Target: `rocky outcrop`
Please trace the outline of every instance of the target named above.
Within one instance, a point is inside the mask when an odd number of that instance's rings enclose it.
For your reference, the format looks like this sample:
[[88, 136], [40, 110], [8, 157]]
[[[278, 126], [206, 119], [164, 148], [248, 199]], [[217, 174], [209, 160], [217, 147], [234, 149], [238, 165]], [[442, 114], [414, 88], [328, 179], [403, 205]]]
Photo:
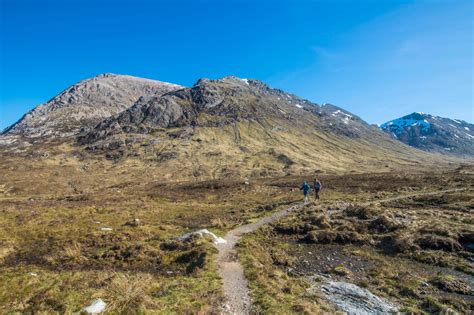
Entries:
[[354, 314], [395, 314], [398, 310], [397, 306], [384, 299], [373, 294], [368, 290], [360, 287], [354, 284], [343, 282], [334, 282], [330, 281], [330, 282], [322, 286], [322, 289], [325, 294], [327, 299], [334, 303], [338, 308], [351, 315]]

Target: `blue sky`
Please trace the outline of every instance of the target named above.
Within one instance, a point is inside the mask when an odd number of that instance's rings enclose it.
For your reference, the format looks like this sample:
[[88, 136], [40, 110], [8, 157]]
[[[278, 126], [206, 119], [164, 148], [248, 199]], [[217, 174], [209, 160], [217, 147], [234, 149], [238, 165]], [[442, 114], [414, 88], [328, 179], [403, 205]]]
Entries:
[[473, 5], [471, 1], [391, 1], [385, 0], [337, 1], [221, 1], [164, 1], [124, 0], [80, 1], [0, 0], [0, 128], [6, 127], [21, 117], [24, 113], [80, 80], [105, 72], [134, 75], [190, 86], [202, 77], [217, 78], [228, 75], [258, 79], [318, 103], [330, 103], [343, 107], [371, 123], [380, 123], [416, 110], [474, 122], [473, 88]]

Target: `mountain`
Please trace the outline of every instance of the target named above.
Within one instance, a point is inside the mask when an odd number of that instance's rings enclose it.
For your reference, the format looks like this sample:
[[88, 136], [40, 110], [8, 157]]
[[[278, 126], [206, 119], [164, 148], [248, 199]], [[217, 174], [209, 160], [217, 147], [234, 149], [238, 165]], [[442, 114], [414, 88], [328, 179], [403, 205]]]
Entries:
[[426, 153], [406, 145], [348, 111], [331, 104], [320, 105], [281, 90], [272, 88], [259, 80], [243, 79], [231, 76], [216, 80], [200, 79], [190, 88], [161, 82], [127, 76], [106, 74], [80, 82], [31, 112], [16, 124], [6, 130], [0, 138], [0, 149], [7, 154], [21, 155], [28, 157], [60, 155], [59, 160], [63, 159], [65, 154], [79, 158], [85, 163], [103, 163], [103, 157], [115, 167], [136, 167], [161, 180], [203, 180], [211, 178], [279, 176], [298, 173], [342, 172], [389, 171], [395, 169], [416, 169], [421, 166], [453, 162], [448, 159]]
[[331, 104], [319, 105], [278, 89], [274, 89], [258, 80], [225, 77], [217, 80], [201, 79], [192, 87], [173, 91], [163, 95], [143, 96], [130, 108], [99, 123], [94, 129], [81, 133], [77, 139], [77, 144], [86, 148], [88, 153], [104, 155], [112, 161], [131, 160], [150, 166], [166, 179], [183, 180], [191, 178], [201, 179], [234, 176], [269, 176], [300, 172], [311, 174], [315, 172], [340, 171], [389, 170], [393, 167], [419, 166], [432, 161], [433, 157], [394, 140], [375, 126], [371, 126], [355, 115]]
[[44, 104], [38, 106], [23, 117], [16, 123], [5, 130], [2, 134], [21, 136], [27, 138], [50, 137], [67, 137], [75, 135], [79, 130], [93, 127], [102, 120], [125, 110], [135, 103], [142, 96], [160, 95], [181, 88], [179, 85], [125, 75], [103, 74], [98, 76], [82, 81], [68, 88]]
[[200, 79], [193, 87], [172, 92], [165, 95], [143, 96], [131, 107], [118, 115], [102, 122], [92, 131], [78, 140], [83, 143], [89, 143], [117, 133], [149, 133], [158, 128], [185, 127], [221, 127], [235, 124], [241, 121], [250, 121], [263, 123], [268, 121], [282, 119], [296, 124], [309, 123], [308, 119], [319, 117], [318, 128], [327, 131], [356, 138], [373, 129], [358, 117], [336, 106], [328, 104], [321, 106], [280, 90], [271, 88], [259, 80], [242, 79], [230, 76], [218, 80]]
[[409, 145], [419, 149], [427, 151], [459, 156], [474, 156], [474, 125], [464, 121], [455, 119], [445, 118], [423, 113], [413, 113], [400, 118], [395, 119], [380, 125], [380, 128], [395, 138]]

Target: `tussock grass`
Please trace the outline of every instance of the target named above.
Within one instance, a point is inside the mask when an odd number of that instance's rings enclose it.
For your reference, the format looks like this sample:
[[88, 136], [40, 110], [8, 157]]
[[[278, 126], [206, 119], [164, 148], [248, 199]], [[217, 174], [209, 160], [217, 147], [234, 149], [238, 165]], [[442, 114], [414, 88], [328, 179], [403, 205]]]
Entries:
[[150, 286], [153, 282], [153, 277], [147, 274], [140, 275], [120, 274], [113, 275], [113, 277], [109, 285], [105, 288], [104, 296], [106, 301], [110, 301], [107, 308], [109, 312], [121, 314], [139, 314], [148, 308], [153, 309], [154, 304], [149, 292]]

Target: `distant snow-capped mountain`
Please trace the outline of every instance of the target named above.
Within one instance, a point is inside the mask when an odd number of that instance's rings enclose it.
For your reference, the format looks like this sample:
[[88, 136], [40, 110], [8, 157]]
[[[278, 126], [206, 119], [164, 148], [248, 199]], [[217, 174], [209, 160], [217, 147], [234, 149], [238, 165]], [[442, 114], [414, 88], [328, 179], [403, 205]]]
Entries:
[[393, 137], [411, 146], [427, 151], [460, 156], [474, 156], [474, 125], [462, 120], [439, 117], [424, 113], [416, 112], [390, 121], [380, 125], [381, 129], [389, 134]]

